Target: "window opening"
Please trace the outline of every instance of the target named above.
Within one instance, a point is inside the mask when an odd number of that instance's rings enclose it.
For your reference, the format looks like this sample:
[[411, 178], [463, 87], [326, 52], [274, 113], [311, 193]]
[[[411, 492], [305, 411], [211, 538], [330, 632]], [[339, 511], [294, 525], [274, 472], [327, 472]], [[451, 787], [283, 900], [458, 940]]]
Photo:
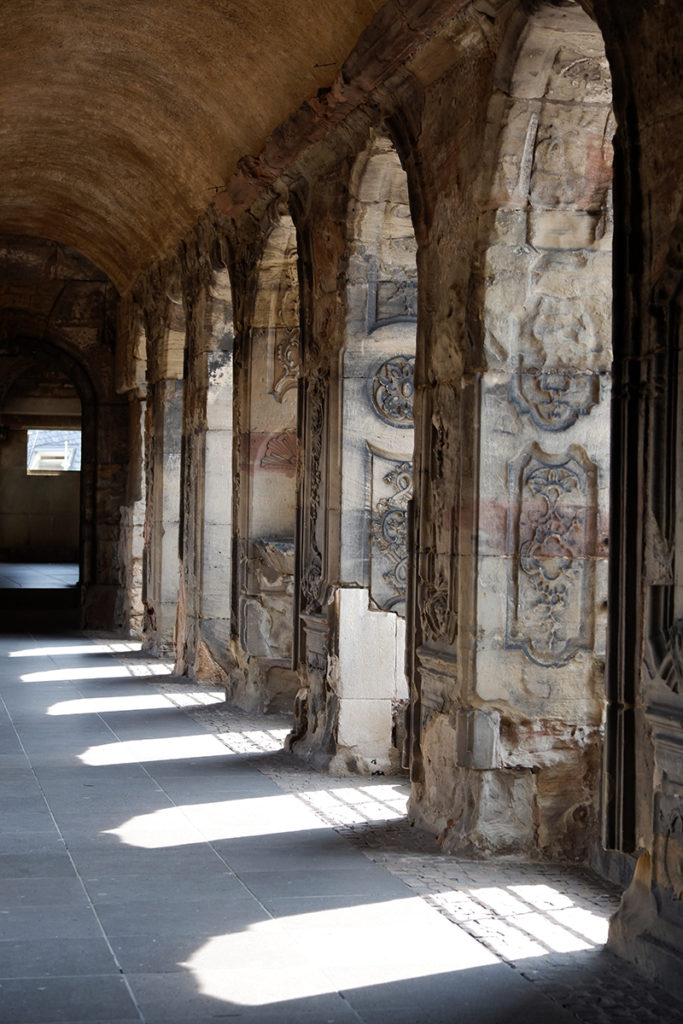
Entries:
[[81, 430], [45, 430], [33, 429], [27, 431], [27, 475], [54, 475], [64, 472], [81, 471]]

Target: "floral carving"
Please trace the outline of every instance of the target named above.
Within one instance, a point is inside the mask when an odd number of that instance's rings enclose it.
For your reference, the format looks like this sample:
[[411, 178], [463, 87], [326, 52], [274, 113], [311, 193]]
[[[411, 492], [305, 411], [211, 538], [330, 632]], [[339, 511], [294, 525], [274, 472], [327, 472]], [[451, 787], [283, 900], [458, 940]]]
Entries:
[[[272, 354], [272, 381], [269, 391], [278, 401], [282, 401], [283, 396], [290, 388], [295, 387], [299, 376], [300, 345], [299, 343], [299, 327], [290, 327], [285, 329], [285, 338], [274, 344]], [[278, 331], [278, 335], [282, 332]]]
[[322, 457], [327, 375], [319, 370], [309, 379], [308, 394], [308, 436], [310, 440], [309, 457], [309, 504], [308, 551], [307, 564], [303, 574], [301, 586], [304, 611], [309, 612], [319, 611], [322, 599], [323, 574], [322, 569], [322, 556], [317, 539], [317, 529], [321, 498], [320, 493], [322, 478]]
[[587, 415], [597, 403], [599, 394], [599, 381], [596, 375], [579, 374], [560, 369], [525, 370], [521, 364], [519, 371], [510, 378], [510, 400], [521, 414], [528, 414], [535, 425], [541, 429], [556, 432], [565, 430], [574, 424], [580, 416]]
[[414, 356], [400, 355], [388, 360], [379, 367], [370, 381], [370, 396], [373, 409], [380, 418], [396, 427], [413, 428]]
[[595, 483], [595, 467], [575, 445], [563, 456], [546, 455], [534, 444], [511, 468], [508, 552], [511, 557], [506, 646], [521, 649], [531, 661], [544, 666], [562, 666], [581, 649], [590, 647], [592, 640], [591, 601], [587, 599], [592, 588], [592, 567], [589, 548], [594, 509], [588, 499]]
[[412, 467], [409, 461], [401, 461], [383, 477], [384, 482], [393, 488], [393, 493], [388, 497], [382, 498], [377, 502], [373, 511], [372, 522], [373, 560], [376, 552], [382, 556], [382, 561], [388, 566], [382, 573], [382, 578], [388, 586], [389, 594], [379, 605], [385, 610], [390, 610], [400, 603], [405, 602], [407, 577], [407, 539], [408, 503], [412, 494]]
[[442, 642], [451, 643], [455, 640], [456, 626], [456, 617], [450, 606], [450, 598], [448, 586], [444, 578], [440, 576], [436, 581], [423, 581], [421, 588], [421, 620], [423, 632], [426, 639], [435, 643]]

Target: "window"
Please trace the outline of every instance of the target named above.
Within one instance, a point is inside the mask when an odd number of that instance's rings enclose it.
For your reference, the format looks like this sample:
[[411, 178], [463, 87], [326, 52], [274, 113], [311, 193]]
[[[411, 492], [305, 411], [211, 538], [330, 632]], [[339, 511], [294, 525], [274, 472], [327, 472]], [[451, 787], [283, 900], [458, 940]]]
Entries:
[[81, 467], [81, 432], [77, 430], [29, 430], [27, 445], [27, 475], [52, 475], [68, 471], [79, 471]]

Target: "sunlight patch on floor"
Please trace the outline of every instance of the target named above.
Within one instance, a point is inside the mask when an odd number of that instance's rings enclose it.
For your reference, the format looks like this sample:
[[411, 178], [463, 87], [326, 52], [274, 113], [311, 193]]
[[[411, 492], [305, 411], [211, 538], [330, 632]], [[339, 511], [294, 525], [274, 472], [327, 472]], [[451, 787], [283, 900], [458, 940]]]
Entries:
[[95, 679], [120, 679], [134, 677], [164, 676], [172, 674], [172, 666], [154, 661], [137, 663], [129, 666], [106, 666], [82, 668], [72, 668], [58, 669], [28, 673], [20, 676], [21, 682], [30, 683], [72, 681]]
[[48, 646], [28, 648], [9, 652], [9, 658], [26, 657], [53, 657], [112, 653], [116, 654], [140, 651], [142, 647], [141, 641], [113, 641], [111, 642], [66, 646]]
[[[409, 897], [381, 902], [364, 902], [361, 896], [356, 906], [294, 915], [252, 925], [246, 931], [212, 937], [181, 965], [190, 969], [201, 992], [224, 1002], [247, 1006], [260, 1006], [345, 990], [427, 977], [498, 964], [498, 959], [463, 931], [432, 912], [420, 898]], [[251, 967], [253, 951], [260, 950], [261, 958], [272, 945], [275, 951], [267, 972]]]
[[366, 786], [362, 785], [304, 791], [299, 794], [312, 808], [324, 816], [332, 818], [340, 826], [359, 824], [364, 822], [397, 820], [405, 817], [408, 792], [408, 785], [401, 783]]
[[[51, 716], [59, 716], [89, 714], [102, 714], [119, 712], [162, 709], [174, 709], [178, 707], [178, 703], [161, 694], [144, 693], [138, 695], [86, 698], [79, 698], [55, 703], [48, 708], [46, 713]], [[201, 694], [188, 694], [182, 706], [197, 706], [208, 707], [222, 705], [223, 701], [217, 701], [213, 695]]]
[[257, 730], [251, 729], [241, 730], [237, 728], [219, 732], [222, 742], [232, 753], [239, 754], [262, 753], [274, 752], [282, 749], [286, 737], [291, 730], [289, 726], [281, 728], [263, 729]]
[[84, 764], [96, 766], [127, 764], [163, 761], [186, 760], [205, 757], [227, 756], [225, 746], [211, 734], [205, 733], [192, 736], [184, 736], [114, 742], [90, 747], [78, 757]]
[[56, 703], [48, 707], [46, 714], [50, 716], [62, 716], [88, 714], [101, 714], [126, 711], [136, 711], [174, 708], [173, 704], [164, 696], [146, 693], [138, 695], [110, 697], [80, 698]]
[[551, 953], [569, 953], [599, 948], [606, 942], [609, 923], [606, 918], [575, 905], [567, 895], [544, 884], [529, 884], [491, 887], [464, 887], [430, 894], [429, 903], [442, 910], [449, 919], [461, 925], [505, 960], [514, 962], [529, 957], [545, 956]]
[[106, 833], [118, 836], [123, 844], [149, 849], [193, 844], [202, 841], [211, 842], [329, 828], [313, 812], [302, 806], [294, 795], [284, 794], [275, 796], [235, 799], [219, 802], [175, 806], [136, 816]]

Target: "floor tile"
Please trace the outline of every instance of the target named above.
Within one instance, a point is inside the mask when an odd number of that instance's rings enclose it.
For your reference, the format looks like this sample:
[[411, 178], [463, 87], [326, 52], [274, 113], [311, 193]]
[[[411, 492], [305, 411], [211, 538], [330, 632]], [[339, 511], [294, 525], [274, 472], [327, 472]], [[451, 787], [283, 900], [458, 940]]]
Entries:
[[39, 985], [26, 983], [23, 979], [0, 980], [0, 1002], [4, 1020], [13, 1024], [42, 1024], [53, 1021], [108, 1021], [139, 1020], [132, 1000], [123, 978], [106, 975], [99, 976], [42, 978]]
[[119, 968], [106, 941], [100, 936], [92, 936], [86, 940], [61, 936], [59, 940], [41, 938], [20, 940], [16, 939], [0, 942], [0, 979], [37, 978], [79, 975], [101, 975], [106, 974], [119, 975]]

